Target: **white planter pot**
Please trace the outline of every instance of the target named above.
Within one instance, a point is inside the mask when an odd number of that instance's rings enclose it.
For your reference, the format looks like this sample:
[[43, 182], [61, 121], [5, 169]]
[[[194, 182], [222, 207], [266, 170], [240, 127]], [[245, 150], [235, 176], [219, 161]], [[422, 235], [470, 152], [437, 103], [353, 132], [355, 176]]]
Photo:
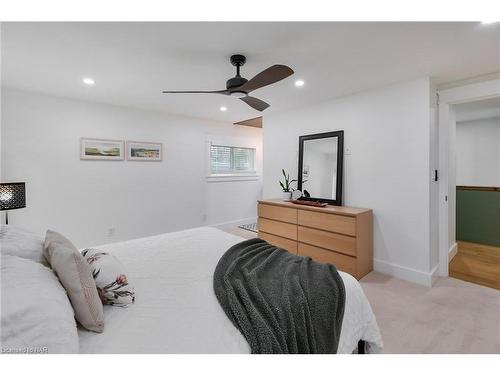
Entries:
[[292, 196], [292, 192], [282, 192], [283, 195], [282, 196], [283, 200], [291, 200]]

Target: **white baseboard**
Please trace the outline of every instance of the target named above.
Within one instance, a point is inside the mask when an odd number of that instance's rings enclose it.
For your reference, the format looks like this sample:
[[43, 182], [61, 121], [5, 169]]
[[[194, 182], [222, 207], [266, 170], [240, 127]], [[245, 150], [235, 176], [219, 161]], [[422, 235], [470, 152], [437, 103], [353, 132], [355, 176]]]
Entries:
[[448, 255], [448, 262], [450, 262], [457, 253], [458, 249], [458, 244], [456, 242], [449, 248]]
[[439, 276], [439, 264], [432, 269], [430, 274], [431, 276], [431, 286], [434, 285], [435, 282]]
[[386, 262], [378, 259], [374, 259], [374, 270], [381, 273], [398, 278], [415, 283], [430, 287], [433, 283], [437, 277], [438, 267], [436, 267], [430, 272], [425, 272], [402, 266]]
[[215, 227], [235, 226], [238, 226], [244, 224], [248, 224], [253, 222], [257, 222], [257, 217], [251, 217], [249, 218], [241, 219], [237, 220], [219, 223], [214, 224], [210, 224], [210, 226]]

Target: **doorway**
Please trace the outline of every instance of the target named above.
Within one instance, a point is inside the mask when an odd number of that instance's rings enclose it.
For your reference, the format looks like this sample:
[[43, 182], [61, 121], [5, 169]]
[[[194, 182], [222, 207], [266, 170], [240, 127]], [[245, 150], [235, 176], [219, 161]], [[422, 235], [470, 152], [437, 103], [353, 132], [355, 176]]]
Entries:
[[[453, 260], [459, 253], [459, 245], [462, 254], [467, 254], [476, 261], [484, 255], [484, 250], [489, 253], [491, 249], [467, 244], [476, 242], [460, 241], [463, 231], [463, 227], [458, 228], [460, 233], [457, 237], [457, 203], [461, 211], [464, 207], [462, 203], [462, 190], [457, 191], [457, 186], [466, 186], [457, 184], [457, 115], [460, 123], [463, 119], [461, 110], [465, 108], [484, 105], [480, 102], [491, 100], [489, 104], [498, 103], [500, 96], [500, 79], [496, 79], [447, 89], [438, 90], [439, 98], [439, 126], [439, 169], [440, 173], [439, 190], [439, 212], [438, 216], [439, 238], [439, 276], [449, 276], [449, 264], [455, 273], [455, 263], [459, 263], [460, 257]], [[495, 259], [483, 259], [485, 264], [495, 263]], [[477, 229], [471, 229], [472, 232], [477, 233]], [[485, 244], [477, 244], [483, 246], [492, 246]], [[463, 267], [471, 268], [469, 264]], [[497, 186], [487, 186], [491, 188]]]
[[455, 203], [456, 211], [455, 225], [456, 229], [457, 251], [449, 264], [449, 276], [500, 290], [500, 98], [493, 98], [454, 105], [456, 128], [456, 162], [456, 199]]

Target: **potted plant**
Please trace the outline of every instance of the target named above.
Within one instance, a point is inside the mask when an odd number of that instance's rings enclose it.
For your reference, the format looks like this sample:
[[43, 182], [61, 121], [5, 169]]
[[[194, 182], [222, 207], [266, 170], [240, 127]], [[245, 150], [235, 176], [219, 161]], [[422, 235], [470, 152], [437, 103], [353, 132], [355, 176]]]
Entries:
[[283, 191], [283, 199], [286, 200], [291, 200], [293, 190], [291, 186], [292, 183], [298, 181], [296, 180], [290, 180], [290, 176], [282, 168], [282, 173], [284, 177], [284, 181], [279, 181], [279, 183]]

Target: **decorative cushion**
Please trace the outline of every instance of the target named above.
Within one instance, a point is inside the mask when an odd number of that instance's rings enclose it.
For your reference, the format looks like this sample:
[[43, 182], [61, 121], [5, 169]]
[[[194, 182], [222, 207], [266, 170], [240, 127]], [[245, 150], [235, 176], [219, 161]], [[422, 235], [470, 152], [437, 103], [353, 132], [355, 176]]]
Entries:
[[103, 306], [100, 300], [94, 280], [89, 266], [81, 254], [71, 242], [59, 233], [49, 230], [46, 235], [44, 247], [44, 254], [63, 286], [66, 290], [74, 310], [76, 319], [81, 325], [89, 330], [97, 332], [102, 332], [104, 328]]
[[102, 303], [115, 306], [125, 307], [131, 304], [135, 301], [135, 292], [134, 287], [130, 285], [123, 265], [117, 258], [110, 254], [96, 249], [85, 249], [81, 253], [89, 265]]
[[10, 255], [32, 260], [48, 267], [48, 263], [43, 255], [44, 238], [21, 227], [12, 225], [0, 225], [0, 253], [3, 255]]
[[50, 353], [78, 353], [79, 343], [77, 329], [73, 309], [66, 293], [56, 276], [50, 269], [38, 263], [15, 256], [3, 255], [0, 260], [1, 268], [1, 330], [1, 345], [3, 353]]

